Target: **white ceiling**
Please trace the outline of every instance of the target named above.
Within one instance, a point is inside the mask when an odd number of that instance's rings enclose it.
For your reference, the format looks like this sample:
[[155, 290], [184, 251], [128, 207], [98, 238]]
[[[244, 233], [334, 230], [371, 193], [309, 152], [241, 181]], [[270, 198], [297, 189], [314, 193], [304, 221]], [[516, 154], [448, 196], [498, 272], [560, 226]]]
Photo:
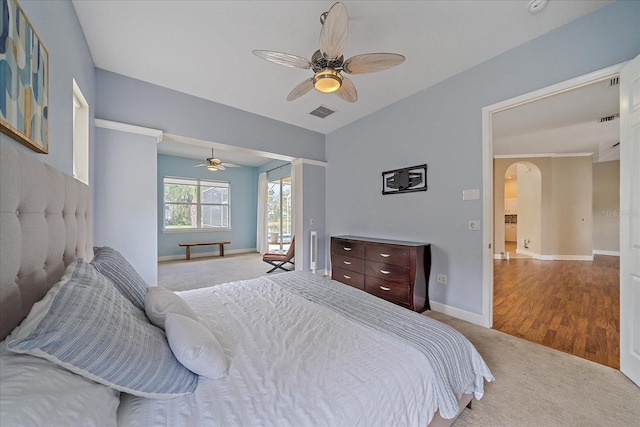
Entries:
[[[344, 58], [363, 53], [390, 52], [406, 55], [406, 61], [398, 67], [378, 73], [350, 76], [360, 94], [357, 103], [348, 103], [332, 94], [323, 94], [313, 91], [293, 101], [286, 101], [287, 94], [300, 82], [311, 76], [312, 71], [282, 67], [259, 58], [250, 53], [255, 49], [275, 50], [309, 58], [318, 47], [320, 28], [319, 16], [331, 7], [334, 1], [246, 1], [96, 0], [90, 1], [72, 0], [96, 67], [207, 99], [256, 114], [326, 134], [461, 72], [608, 4], [612, 0], [592, 0], [574, 1], [550, 0], [544, 9], [532, 14], [528, 9], [529, 0], [495, 1], [458, 0], [450, 1], [344, 1], [349, 13], [349, 37]], [[307, 113], [322, 104], [338, 112], [322, 120]], [[222, 161], [233, 161], [221, 156]]]
[[[492, 123], [494, 155], [508, 156], [525, 154], [534, 155], [592, 154], [595, 162], [619, 159], [619, 146], [615, 146], [619, 141], [619, 84], [612, 85], [610, 79], [605, 80], [542, 99], [494, 114]], [[601, 118], [615, 116], [614, 120], [601, 122]]]

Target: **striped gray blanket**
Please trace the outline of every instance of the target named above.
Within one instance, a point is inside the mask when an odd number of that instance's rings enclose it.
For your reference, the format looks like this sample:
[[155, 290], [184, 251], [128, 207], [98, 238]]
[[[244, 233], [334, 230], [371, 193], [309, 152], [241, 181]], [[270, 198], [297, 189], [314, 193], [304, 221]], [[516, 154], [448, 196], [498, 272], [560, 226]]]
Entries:
[[422, 353], [432, 369], [435, 381], [434, 388], [440, 413], [443, 418], [451, 419], [458, 414], [458, 401], [462, 394], [474, 393], [477, 400], [483, 396], [484, 380], [493, 381], [494, 379], [488, 367], [474, 346], [464, 336], [454, 329], [442, 323], [398, 306], [354, 288], [332, 280], [328, 280], [306, 272], [291, 272], [268, 277], [273, 283], [308, 300], [326, 307], [355, 322], [384, 334], [406, 345], [410, 345]]

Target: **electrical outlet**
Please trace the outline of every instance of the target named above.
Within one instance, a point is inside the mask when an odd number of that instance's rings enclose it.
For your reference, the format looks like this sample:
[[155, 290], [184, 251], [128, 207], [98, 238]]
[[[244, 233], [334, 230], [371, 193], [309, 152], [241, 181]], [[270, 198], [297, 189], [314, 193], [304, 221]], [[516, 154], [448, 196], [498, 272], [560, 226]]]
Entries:
[[480, 230], [480, 224], [481, 224], [480, 220], [470, 220], [468, 224], [468, 228], [469, 230], [478, 231]]
[[447, 275], [441, 274], [437, 274], [437, 283], [443, 284], [447, 284]]

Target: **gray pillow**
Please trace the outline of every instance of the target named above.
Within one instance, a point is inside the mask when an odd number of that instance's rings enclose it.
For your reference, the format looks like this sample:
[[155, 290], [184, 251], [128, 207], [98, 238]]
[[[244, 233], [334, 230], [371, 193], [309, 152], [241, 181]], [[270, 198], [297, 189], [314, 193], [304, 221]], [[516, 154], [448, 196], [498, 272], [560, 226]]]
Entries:
[[144, 303], [148, 285], [144, 280], [119, 251], [105, 245], [104, 247], [94, 247], [95, 256], [91, 263], [98, 271], [112, 281], [116, 288], [130, 301], [138, 308], [144, 311], [145, 309]]
[[197, 376], [180, 364], [171, 351], [164, 332], [149, 323], [144, 313], [137, 308], [120, 293], [107, 278], [98, 273], [91, 265], [79, 259], [68, 267], [62, 279], [33, 308], [21, 325], [15, 329], [7, 340], [7, 347], [10, 351], [28, 354], [46, 359], [75, 373], [112, 388], [138, 396], [160, 399], [166, 399], [193, 392], [197, 384]]

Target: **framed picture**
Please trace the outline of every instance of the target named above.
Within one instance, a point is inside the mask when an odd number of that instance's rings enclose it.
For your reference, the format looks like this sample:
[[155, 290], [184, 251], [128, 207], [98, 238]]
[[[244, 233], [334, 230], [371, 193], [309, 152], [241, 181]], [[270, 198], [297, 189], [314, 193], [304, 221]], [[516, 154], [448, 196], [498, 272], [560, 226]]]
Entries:
[[2, 19], [0, 23], [0, 131], [39, 153], [48, 153], [48, 121], [49, 109], [48, 88], [49, 84], [48, 65], [48, 53], [16, 0], [2, 0]]
[[426, 176], [427, 168], [427, 164], [421, 165], [383, 172], [382, 173], [382, 195], [405, 193], [421, 191], [427, 191], [427, 180]]

